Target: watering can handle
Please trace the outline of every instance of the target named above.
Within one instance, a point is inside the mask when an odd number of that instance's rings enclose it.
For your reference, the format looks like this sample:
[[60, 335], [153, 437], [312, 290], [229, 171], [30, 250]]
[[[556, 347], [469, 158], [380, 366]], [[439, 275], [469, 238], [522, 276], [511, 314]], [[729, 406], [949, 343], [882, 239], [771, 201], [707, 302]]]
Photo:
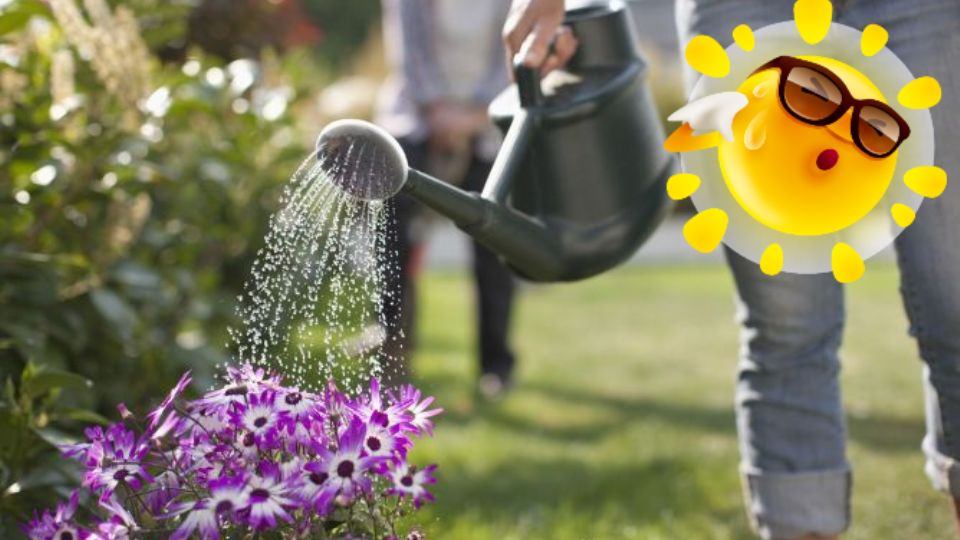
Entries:
[[530, 68], [526, 66], [520, 61], [515, 61], [513, 65], [514, 77], [517, 85], [521, 107], [525, 108], [536, 107], [542, 104], [543, 98], [540, 82], [540, 76], [539, 69]]
[[505, 204], [514, 179], [519, 173], [523, 158], [527, 154], [537, 121], [538, 112], [529, 110], [543, 104], [543, 97], [540, 85], [539, 69], [528, 68], [518, 61], [513, 64], [515, 79], [518, 90], [521, 108], [516, 113], [506, 134], [500, 151], [492, 166], [481, 197], [499, 204]]

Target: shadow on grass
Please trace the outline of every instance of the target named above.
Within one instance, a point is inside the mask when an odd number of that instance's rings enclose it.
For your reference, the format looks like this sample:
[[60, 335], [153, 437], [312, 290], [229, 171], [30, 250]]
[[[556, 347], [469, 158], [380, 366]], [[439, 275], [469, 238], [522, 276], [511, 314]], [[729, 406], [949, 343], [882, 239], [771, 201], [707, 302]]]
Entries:
[[[514, 432], [533, 433], [566, 442], [580, 442], [596, 440], [623, 429], [624, 423], [641, 419], [651, 419], [694, 430], [727, 433], [732, 437], [736, 434], [733, 408], [720, 408], [662, 401], [642, 397], [632, 398], [603, 395], [578, 388], [535, 382], [521, 384], [517, 391], [539, 393], [553, 399], [603, 408], [609, 411], [604, 420], [575, 425], [543, 425], [528, 417], [509, 412], [496, 405], [478, 407], [473, 412], [449, 411], [444, 415], [444, 422], [465, 423], [477, 418], [484, 418]], [[880, 415], [848, 416], [849, 437], [854, 441], [872, 450], [891, 453], [918, 452], [924, 429], [922, 420]], [[431, 378], [430, 386], [441, 389], [445, 384], [457, 384], [453, 377]]]

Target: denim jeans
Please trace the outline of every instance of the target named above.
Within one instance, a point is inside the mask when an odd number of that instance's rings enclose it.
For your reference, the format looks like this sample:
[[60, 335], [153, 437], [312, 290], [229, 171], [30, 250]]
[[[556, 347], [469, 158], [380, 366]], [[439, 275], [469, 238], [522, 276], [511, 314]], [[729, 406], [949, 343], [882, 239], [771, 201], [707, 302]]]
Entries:
[[[727, 257], [738, 292], [738, 320], [741, 326], [741, 348], [736, 391], [737, 418], [747, 509], [756, 530], [763, 538], [786, 539], [811, 533], [838, 534], [849, 526], [850, 469], [845, 452], [846, 429], [839, 383], [839, 354], [844, 322], [843, 287], [829, 274], [764, 276], [757, 265], [728, 250]], [[960, 388], [960, 218], [960, 188], [951, 185], [940, 198], [924, 201], [915, 222], [896, 241], [902, 296], [922, 361], [928, 431], [922, 445], [927, 459], [926, 471], [936, 488], [960, 497]], [[890, 33], [889, 46], [917, 76], [932, 75], [942, 84], [944, 98], [932, 112], [937, 143], [935, 162], [954, 179], [960, 171], [960, 63], [960, 3], [955, 0], [833, 0], [835, 21], [860, 29], [872, 22], [884, 26]], [[734, 26], [745, 22], [755, 29], [774, 22], [792, 20], [793, 0], [677, 0], [677, 21], [682, 45], [697, 34], [709, 34], [727, 46]], [[687, 81], [692, 88], [695, 73], [689, 72]]]

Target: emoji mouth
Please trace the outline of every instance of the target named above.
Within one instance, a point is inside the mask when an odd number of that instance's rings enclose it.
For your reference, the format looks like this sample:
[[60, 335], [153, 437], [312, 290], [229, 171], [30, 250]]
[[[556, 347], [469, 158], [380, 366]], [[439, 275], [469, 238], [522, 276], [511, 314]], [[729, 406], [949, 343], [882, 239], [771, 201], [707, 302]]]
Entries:
[[816, 158], [816, 165], [819, 170], [824, 171], [832, 169], [837, 163], [839, 159], [839, 154], [837, 150], [830, 148], [822, 151]]

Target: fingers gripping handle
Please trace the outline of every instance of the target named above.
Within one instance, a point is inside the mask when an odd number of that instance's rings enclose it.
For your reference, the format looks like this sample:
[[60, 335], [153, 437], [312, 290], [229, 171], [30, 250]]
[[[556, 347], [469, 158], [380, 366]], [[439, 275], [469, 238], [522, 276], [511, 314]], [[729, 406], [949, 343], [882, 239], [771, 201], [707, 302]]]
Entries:
[[514, 179], [518, 174], [525, 155], [528, 153], [531, 139], [537, 122], [537, 113], [534, 109], [543, 104], [544, 99], [541, 91], [539, 69], [526, 67], [521, 60], [515, 60], [513, 66], [515, 80], [517, 85], [521, 108], [515, 115], [495, 161], [492, 166], [482, 194], [483, 198], [499, 203], [504, 203], [508, 196]]
[[521, 107], [525, 108], [536, 107], [543, 103], [543, 96], [540, 84], [540, 77], [539, 70], [534, 68], [530, 68], [524, 65], [521, 60], [515, 60], [513, 66], [515, 80], [517, 84]]

